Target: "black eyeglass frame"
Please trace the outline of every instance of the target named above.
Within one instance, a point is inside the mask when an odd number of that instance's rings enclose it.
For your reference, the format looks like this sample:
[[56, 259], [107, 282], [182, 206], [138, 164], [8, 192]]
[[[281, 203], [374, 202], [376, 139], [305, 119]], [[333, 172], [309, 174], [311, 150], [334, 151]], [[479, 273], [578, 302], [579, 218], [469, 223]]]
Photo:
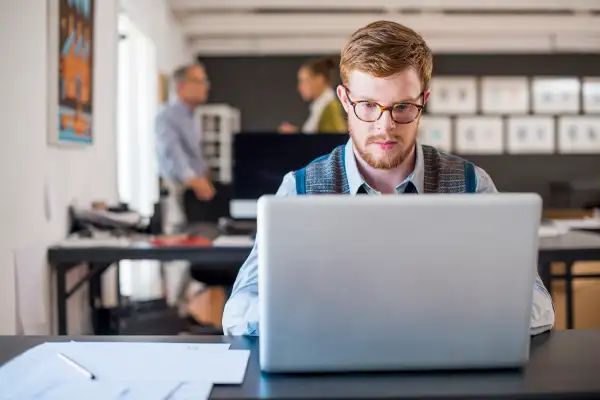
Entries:
[[[349, 89], [344, 85], [342, 85], [346, 91], [346, 95], [350, 103], [353, 107], [354, 113], [356, 117], [360, 120], [364, 122], [375, 122], [380, 119], [383, 114], [386, 110], [390, 112], [390, 115], [393, 121], [398, 124], [409, 124], [413, 122], [421, 115], [424, 105], [414, 103], [410, 102], [406, 102], [396, 103], [391, 106], [384, 106], [376, 102], [368, 100], [364, 100], [354, 101], [350, 98], [349, 93]], [[400, 122], [396, 121], [393, 117], [393, 109], [403, 105], [410, 105], [414, 106], [418, 108], [418, 112], [416, 116], [410, 121], [404, 122]], [[365, 120], [359, 117], [356, 111], [356, 106], [362, 103], [369, 103], [377, 105], [379, 108], [379, 115], [376, 119], [372, 120]], [[422, 91], [418, 97], [418, 99], [424, 96], [425, 91]]]

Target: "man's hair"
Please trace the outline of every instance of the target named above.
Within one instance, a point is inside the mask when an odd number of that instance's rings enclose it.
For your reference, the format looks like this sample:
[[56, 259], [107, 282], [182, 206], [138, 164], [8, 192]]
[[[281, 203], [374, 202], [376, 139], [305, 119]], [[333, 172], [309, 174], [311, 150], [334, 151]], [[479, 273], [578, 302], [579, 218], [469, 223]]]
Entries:
[[390, 21], [376, 21], [356, 31], [341, 51], [340, 70], [342, 82], [347, 85], [350, 72], [356, 70], [378, 77], [389, 77], [401, 72], [410, 67], [414, 67], [420, 75], [423, 92], [427, 89], [430, 81], [433, 67], [433, 58], [432, 53], [422, 36], [406, 26]]
[[173, 74], [173, 78], [175, 82], [176, 83], [180, 83], [186, 79], [189, 69], [195, 67], [199, 67], [204, 68], [203, 64], [199, 62], [194, 62], [196, 63], [187, 64], [179, 67], [174, 70]]

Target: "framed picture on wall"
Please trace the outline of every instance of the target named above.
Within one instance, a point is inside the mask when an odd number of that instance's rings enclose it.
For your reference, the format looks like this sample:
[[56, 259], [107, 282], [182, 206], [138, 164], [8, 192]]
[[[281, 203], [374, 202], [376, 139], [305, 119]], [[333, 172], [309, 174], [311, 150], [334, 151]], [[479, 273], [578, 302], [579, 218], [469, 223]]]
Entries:
[[93, 121], [94, 113], [93, 101], [94, 84], [94, 12], [95, 0], [48, 0], [49, 84], [49, 142], [55, 144], [82, 145], [91, 145], [94, 141]]
[[477, 112], [478, 103], [477, 94], [477, 81], [475, 77], [434, 77], [431, 81], [431, 95], [426, 107], [428, 112], [434, 114], [473, 114]]
[[554, 117], [548, 116], [521, 116], [517, 117], [509, 117], [507, 123], [507, 150], [509, 154], [549, 154], [555, 152], [555, 122]]
[[581, 83], [578, 77], [535, 77], [532, 81], [533, 111], [537, 114], [575, 114], [580, 112], [580, 105]]
[[456, 121], [456, 147], [455, 151], [459, 154], [502, 154], [504, 150], [503, 125], [502, 117], [480, 116], [475, 117], [458, 117]]
[[159, 97], [158, 100], [159, 104], [164, 104], [168, 102], [169, 96], [169, 77], [167, 74], [163, 73], [159, 73], [158, 78], [158, 93]]
[[481, 104], [483, 113], [500, 114], [506, 114], [510, 113], [525, 114], [529, 112], [530, 97], [529, 86], [529, 82], [527, 77], [482, 77], [480, 86], [481, 94]]
[[558, 144], [560, 153], [600, 153], [600, 116], [566, 116], [559, 118], [558, 126], [559, 136]]
[[600, 77], [587, 77], [583, 79], [582, 91], [583, 89], [583, 109], [585, 113], [593, 113], [600, 114]]
[[425, 115], [420, 119], [419, 134], [419, 139], [422, 144], [433, 146], [442, 151], [448, 152], [452, 152], [452, 122], [450, 117], [434, 116]]

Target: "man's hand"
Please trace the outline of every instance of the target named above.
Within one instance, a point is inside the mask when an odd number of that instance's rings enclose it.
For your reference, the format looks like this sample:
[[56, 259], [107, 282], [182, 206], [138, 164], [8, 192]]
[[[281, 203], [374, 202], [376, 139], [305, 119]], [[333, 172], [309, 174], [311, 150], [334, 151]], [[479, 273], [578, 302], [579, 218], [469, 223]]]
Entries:
[[211, 200], [215, 194], [215, 190], [212, 184], [208, 178], [204, 177], [195, 177], [190, 179], [186, 182], [186, 186], [192, 189], [199, 200]]
[[295, 126], [287, 122], [283, 122], [278, 128], [278, 132], [286, 134], [297, 133], [299, 129]]

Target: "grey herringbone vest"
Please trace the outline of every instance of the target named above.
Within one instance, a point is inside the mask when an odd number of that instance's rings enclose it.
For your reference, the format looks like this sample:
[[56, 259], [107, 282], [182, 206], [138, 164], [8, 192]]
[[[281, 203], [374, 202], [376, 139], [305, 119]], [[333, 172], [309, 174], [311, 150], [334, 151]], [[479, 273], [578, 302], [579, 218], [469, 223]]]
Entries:
[[[424, 193], [473, 193], [476, 189], [475, 173], [473, 164], [459, 157], [444, 153], [430, 146], [422, 145], [424, 160]], [[330, 154], [318, 158], [302, 169], [295, 172], [297, 194], [349, 194], [349, 187], [345, 170], [345, 145], [341, 145], [333, 150]]]

